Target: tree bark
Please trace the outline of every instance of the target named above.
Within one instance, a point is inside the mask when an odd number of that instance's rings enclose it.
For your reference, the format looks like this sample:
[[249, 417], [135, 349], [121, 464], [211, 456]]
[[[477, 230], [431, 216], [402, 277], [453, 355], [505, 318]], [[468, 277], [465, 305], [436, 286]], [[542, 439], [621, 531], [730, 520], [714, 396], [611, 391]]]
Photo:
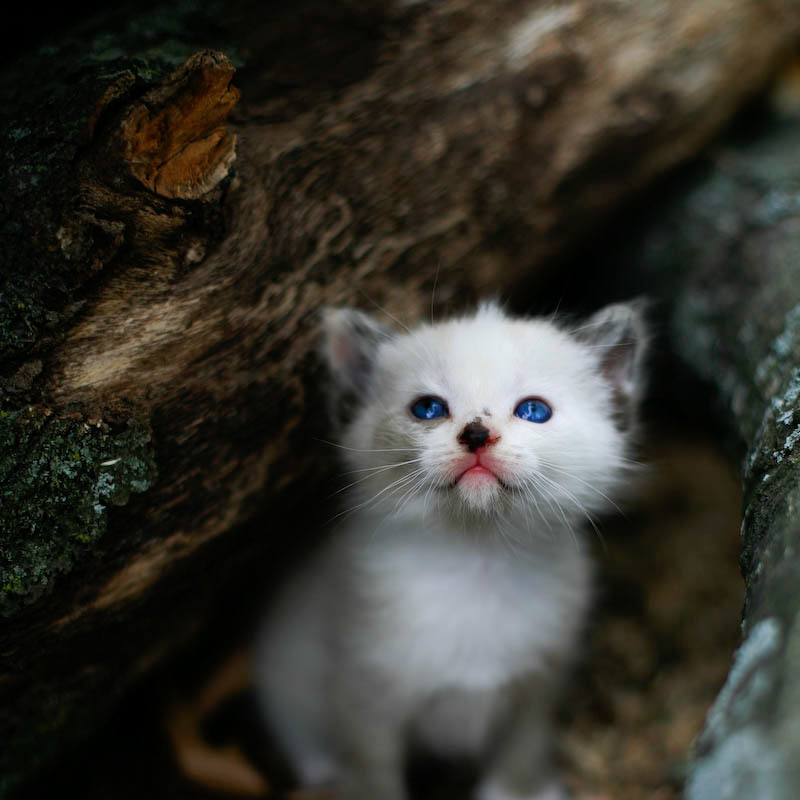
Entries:
[[[309, 474], [323, 482], [332, 464], [314, 438], [325, 434], [318, 417], [319, 367], [313, 355], [317, 310], [323, 303], [378, 305], [402, 320], [415, 320], [431, 307], [457, 306], [489, 291], [507, 290], [549, 265], [606, 222], [621, 202], [700, 148], [767, 79], [800, 30], [800, 4], [795, 0], [705, 2], [560, 2], [322, 3], [309, 1], [296, 8], [236, 4], [197, 13], [161, 11], [121, 28], [88, 29], [11, 67], [5, 76], [0, 127], [4, 141], [0, 322], [2, 397], [0, 475], [0, 610], [8, 618], [0, 633], [1, 776], [28, 771], [67, 735], [96, 721], [104, 693], [114, 693], [203, 624], [237, 552], [266, 551], [288, 532], [307, 528]], [[207, 46], [224, 44], [234, 61], [245, 64], [234, 89], [232, 60]]]
[[[744, 498], [741, 565], [746, 587], [741, 646], [735, 655], [727, 681], [709, 713], [703, 733], [696, 742], [686, 793], [688, 800], [744, 800], [755, 797], [788, 800], [797, 796], [800, 735], [797, 718], [800, 696], [800, 594], [800, 358], [800, 160], [800, 119], [795, 95], [795, 112], [764, 114], [758, 124], [714, 148], [672, 191], [672, 200], [656, 208], [644, 232], [611, 260], [628, 279], [625, 292], [645, 291], [661, 299], [666, 331], [676, 353], [713, 391], [730, 442], [741, 455]], [[698, 403], [690, 397], [675, 401], [675, 413], [693, 413]]]

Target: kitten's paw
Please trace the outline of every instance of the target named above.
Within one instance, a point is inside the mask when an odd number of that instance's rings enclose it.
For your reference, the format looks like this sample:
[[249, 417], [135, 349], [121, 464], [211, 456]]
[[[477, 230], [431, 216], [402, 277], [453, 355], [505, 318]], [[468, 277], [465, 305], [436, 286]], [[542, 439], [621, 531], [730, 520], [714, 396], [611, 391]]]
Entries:
[[570, 800], [571, 795], [564, 785], [559, 781], [553, 781], [546, 786], [532, 797], [531, 800]]
[[479, 786], [475, 796], [475, 800], [570, 800], [570, 794], [560, 781], [554, 780], [549, 782], [532, 793], [525, 793], [521, 794], [511, 791], [493, 780], [488, 780]]
[[325, 786], [334, 782], [337, 776], [338, 769], [334, 760], [323, 754], [310, 756], [306, 755], [296, 766], [297, 775], [300, 785], [306, 788], [315, 788]]

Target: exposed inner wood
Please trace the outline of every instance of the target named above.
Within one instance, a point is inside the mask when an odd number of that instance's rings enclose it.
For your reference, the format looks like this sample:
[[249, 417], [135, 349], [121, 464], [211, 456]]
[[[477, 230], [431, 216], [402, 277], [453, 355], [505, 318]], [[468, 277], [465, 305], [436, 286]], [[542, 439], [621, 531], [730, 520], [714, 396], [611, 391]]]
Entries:
[[133, 176], [153, 192], [167, 198], [197, 199], [203, 197], [226, 176], [235, 157], [236, 135], [225, 127], [225, 121], [240, 97], [240, 91], [230, 84], [235, 69], [229, 60], [220, 54], [202, 52], [192, 57], [164, 83], [149, 92], [129, 109], [120, 125], [121, 153]]

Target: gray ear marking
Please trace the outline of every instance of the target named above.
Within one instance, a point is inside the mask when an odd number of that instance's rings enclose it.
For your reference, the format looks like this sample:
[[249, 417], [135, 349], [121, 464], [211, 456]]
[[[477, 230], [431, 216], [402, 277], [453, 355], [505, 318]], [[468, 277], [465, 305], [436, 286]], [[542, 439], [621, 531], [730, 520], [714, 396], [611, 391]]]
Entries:
[[347, 411], [370, 393], [376, 355], [380, 345], [394, 336], [391, 331], [363, 312], [351, 309], [329, 307], [322, 310], [322, 327], [323, 333], [322, 350], [335, 389], [334, 417], [341, 421], [348, 416]]
[[575, 333], [576, 338], [594, 350], [601, 373], [613, 389], [619, 419], [623, 428], [627, 428], [632, 421], [636, 407], [644, 391], [645, 383], [643, 372], [643, 363], [647, 347], [648, 333], [645, 315], [647, 304], [642, 297], [629, 302], [614, 304], [604, 307], [591, 316]]

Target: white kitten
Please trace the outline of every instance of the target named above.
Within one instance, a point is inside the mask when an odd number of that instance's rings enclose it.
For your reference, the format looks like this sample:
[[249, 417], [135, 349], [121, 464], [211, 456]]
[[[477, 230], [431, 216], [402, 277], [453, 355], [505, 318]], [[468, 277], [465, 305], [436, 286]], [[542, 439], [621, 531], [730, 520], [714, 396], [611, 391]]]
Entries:
[[256, 681], [265, 714], [304, 785], [332, 783], [340, 800], [403, 800], [403, 759], [410, 740], [442, 752], [474, 754], [486, 766], [475, 796], [481, 800], [532, 800], [564, 796], [549, 764], [551, 712], [574, 657], [591, 592], [591, 568], [578, 534], [587, 517], [607, 507], [630, 473], [626, 456], [640, 393], [644, 327], [638, 305], [612, 305], [570, 330], [540, 319], [511, 319], [491, 303], [469, 316], [395, 335], [359, 311], [333, 310], [325, 318], [325, 351], [334, 382], [334, 410], [339, 417], [349, 410], [340, 439], [351, 480], [347, 520], [328, 547], [291, 582], [264, 626], [256, 650]]

